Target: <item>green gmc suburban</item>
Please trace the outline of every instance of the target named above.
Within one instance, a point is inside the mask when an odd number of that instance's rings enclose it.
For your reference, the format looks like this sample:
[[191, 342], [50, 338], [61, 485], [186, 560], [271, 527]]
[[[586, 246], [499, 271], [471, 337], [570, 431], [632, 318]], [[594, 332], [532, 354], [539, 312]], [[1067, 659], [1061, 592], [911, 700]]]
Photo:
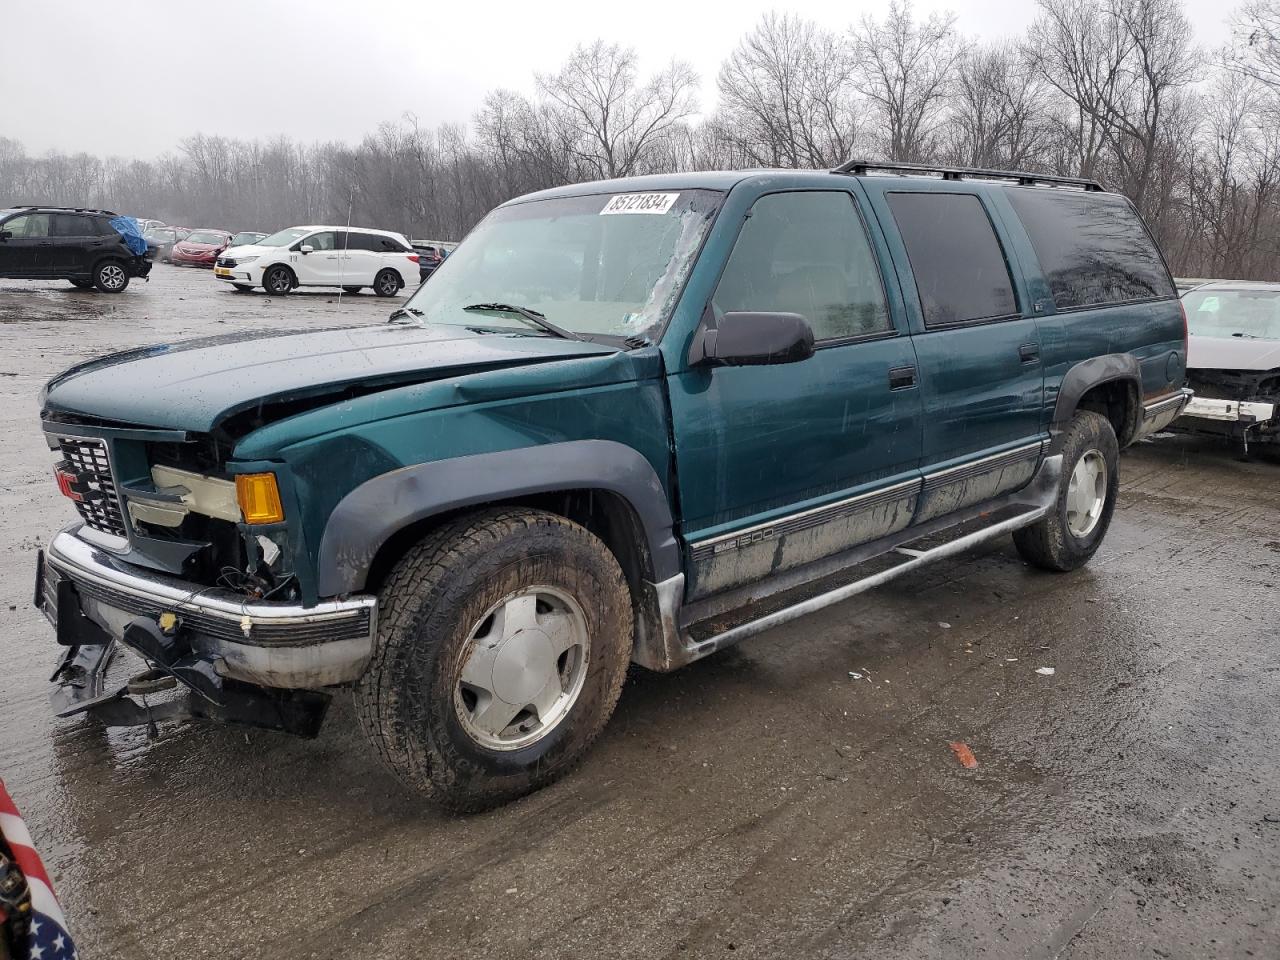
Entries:
[[[1060, 572], [1080, 567], [1100, 546], [1116, 503], [1120, 449], [1170, 422], [1185, 406], [1186, 322], [1166, 265], [1132, 204], [1092, 182], [1032, 174], [849, 163], [833, 171], [708, 172], [579, 184], [521, 197], [497, 207], [385, 325], [301, 332], [257, 331], [131, 350], [78, 365], [49, 381], [40, 402], [58, 485], [80, 513], [40, 557], [36, 595], [65, 650], [54, 677], [57, 714], [93, 711], [109, 724], [149, 723], [162, 716], [194, 715], [314, 735], [335, 687], [352, 688], [359, 721], [385, 763], [405, 782], [458, 811], [494, 805], [552, 781], [580, 758], [611, 716], [630, 662], [664, 672], [1003, 533], [1032, 565]], [[143, 658], [146, 669], [108, 685], [107, 665], [120, 646]]]

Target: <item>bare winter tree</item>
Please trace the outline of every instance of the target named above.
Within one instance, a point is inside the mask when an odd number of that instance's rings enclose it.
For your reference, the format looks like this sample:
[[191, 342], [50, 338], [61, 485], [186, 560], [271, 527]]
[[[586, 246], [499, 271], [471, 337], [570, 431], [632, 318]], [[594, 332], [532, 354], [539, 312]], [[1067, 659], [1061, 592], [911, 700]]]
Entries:
[[675, 61], [644, 83], [638, 82], [635, 50], [598, 41], [589, 46], [577, 48], [557, 73], [537, 76], [539, 92], [547, 99], [548, 118], [575, 155], [595, 176], [610, 178], [626, 176], [647, 169], [653, 153], [678, 125], [696, 112], [697, 76], [687, 64]]
[[858, 87], [877, 113], [880, 147], [889, 160], [908, 162], [928, 159], [935, 153], [941, 135], [940, 124], [965, 47], [956, 30], [954, 14], [932, 14], [923, 22], [914, 18], [910, 3], [891, 0], [885, 20], [877, 21], [868, 14], [852, 31]]
[[1163, 134], [1182, 90], [1194, 80], [1194, 60], [1189, 26], [1177, 0], [1037, 0], [1042, 13], [1030, 29], [1025, 50], [1038, 66], [1042, 77], [1071, 105], [1071, 116], [1063, 126], [1074, 136], [1077, 170], [1083, 176], [1099, 176], [1099, 163], [1105, 156], [1114, 164], [1127, 192], [1144, 212]]
[[568, 182], [626, 173], [759, 166], [828, 167], [852, 154], [977, 166], [1037, 168], [1096, 176], [1137, 201], [1176, 272], [1275, 279], [1280, 267], [1280, 0], [1250, 0], [1236, 19], [1233, 45], [1203, 67], [1210, 83], [1199, 86], [1180, 0], [1040, 0], [1040, 16], [1022, 44], [965, 47], [947, 16], [918, 21], [907, 6], [892, 5], [883, 21], [865, 20], [848, 35], [835, 35], [795, 16], [765, 16], [741, 41], [718, 74], [719, 107], [695, 123], [692, 74], [679, 64], [643, 79], [632, 51], [600, 43], [578, 51], [529, 95], [499, 90], [488, 95], [470, 130], [455, 124], [426, 129], [412, 116], [381, 125], [358, 143], [301, 144], [282, 136], [260, 142], [197, 134], [181, 142], [179, 151], [150, 160], [58, 153], [30, 156], [18, 142], [0, 137], [0, 203], [89, 204], [193, 226], [272, 230], [299, 223], [346, 222], [399, 229], [419, 238], [460, 239], [490, 208], [514, 195]]
[[1048, 104], [1047, 86], [1014, 44], [998, 44], [989, 46], [975, 46], [966, 51], [957, 68], [950, 119], [944, 135], [946, 158], [957, 165], [993, 169], [1034, 169], [1045, 164], [1045, 151], [1052, 134], [1052, 128], [1045, 114]]
[[1228, 52], [1228, 62], [1231, 67], [1274, 90], [1280, 90], [1280, 0], [1249, 0], [1231, 19], [1233, 37]]
[[853, 84], [854, 62], [852, 51], [833, 34], [795, 16], [770, 13], [744, 38], [722, 67], [717, 82], [720, 98], [718, 130], [753, 166], [832, 167], [855, 153], [862, 130], [861, 107]]

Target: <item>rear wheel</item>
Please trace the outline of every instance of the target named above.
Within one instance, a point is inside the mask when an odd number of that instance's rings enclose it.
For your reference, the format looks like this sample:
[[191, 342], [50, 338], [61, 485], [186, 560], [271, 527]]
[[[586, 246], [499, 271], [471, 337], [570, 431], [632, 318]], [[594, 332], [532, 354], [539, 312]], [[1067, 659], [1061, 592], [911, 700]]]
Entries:
[[1077, 411], [1067, 430], [1062, 445], [1063, 472], [1057, 497], [1049, 513], [1040, 521], [1013, 534], [1016, 547], [1025, 561], [1044, 569], [1064, 572], [1083, 566], [1098, 549], [1109, 527], [1114, 509], [1119, 480], [1119, 449], [1112, 423], [1094, 411]]
[[381, 297], [390, 297], [395, 295], [401, 287], [401, 281], [397, 272], [389, 268], [385, 268], [378, 273], [374, 280], [373, 288], [376, 294]]
[[266, 292], [275, 295], [284, 295], [289, 293], [295, 285], [293, 273], [288, 268], [282, 265], [271, 266], [263, 275], [263, 285]]
[[129, 281], [129, 275], [123, 264], [114, 260], [107, 260], [97, 265], [94, 271], [93, 284], [100, 291], [110, 293], [119, 293], [127, 288]]
[[452, 810], [473, 811], [505, 802], [552, 782], [573, 767], [605, 725], [617, 701], [630, 657], [633, 636], [630, 594], [616, 559], [600, 540], [580, 526], [558, 515], [527, 509], [495, 508], [456, 518], [431, 534], [400, 561], [379, 593], [378, 638], [371, 661], [354, 694], [359, 722], [385, 763], [404, 782]]

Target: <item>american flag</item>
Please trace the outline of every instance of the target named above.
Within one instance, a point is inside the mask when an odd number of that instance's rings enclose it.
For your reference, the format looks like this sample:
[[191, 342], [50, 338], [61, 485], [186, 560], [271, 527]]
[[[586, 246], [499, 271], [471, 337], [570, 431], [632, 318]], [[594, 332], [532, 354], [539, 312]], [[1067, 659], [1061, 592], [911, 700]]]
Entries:
[[[25, 941], [9, 945], [14, 960], [76, 960], [76, 952], [44, 866], [34, 847], [31, 837], [14, 803], [0, 781], [0, 836], [13, 860], [25, 877], [30, 892], [31, 914]], [[5, 935], [4, 923], [0, 921], [0, 939]], [[0, 920], [3, 920], [3, 904], [0, 904]]]

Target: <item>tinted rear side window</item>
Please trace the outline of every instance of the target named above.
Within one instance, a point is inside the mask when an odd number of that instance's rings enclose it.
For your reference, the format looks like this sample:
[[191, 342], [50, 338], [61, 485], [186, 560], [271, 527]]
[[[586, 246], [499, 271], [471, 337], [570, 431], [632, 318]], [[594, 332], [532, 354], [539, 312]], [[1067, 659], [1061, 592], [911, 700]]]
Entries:
[[932, 327], [1012, 316], [1019, 312], [1004, 254], [980, 199], [969, 194], [925, 193], [889, 193], [888, 202], [905, 245], [916, 282], [926, 325]]
[[1175, 287], [1154, 243], [1131, 204], [1120, 195], [1035, 188], [1009, 188], [1008, 196], [1027, 232], [1048, 283], [1057, 309], [1062, 309], [1177, 296]]

